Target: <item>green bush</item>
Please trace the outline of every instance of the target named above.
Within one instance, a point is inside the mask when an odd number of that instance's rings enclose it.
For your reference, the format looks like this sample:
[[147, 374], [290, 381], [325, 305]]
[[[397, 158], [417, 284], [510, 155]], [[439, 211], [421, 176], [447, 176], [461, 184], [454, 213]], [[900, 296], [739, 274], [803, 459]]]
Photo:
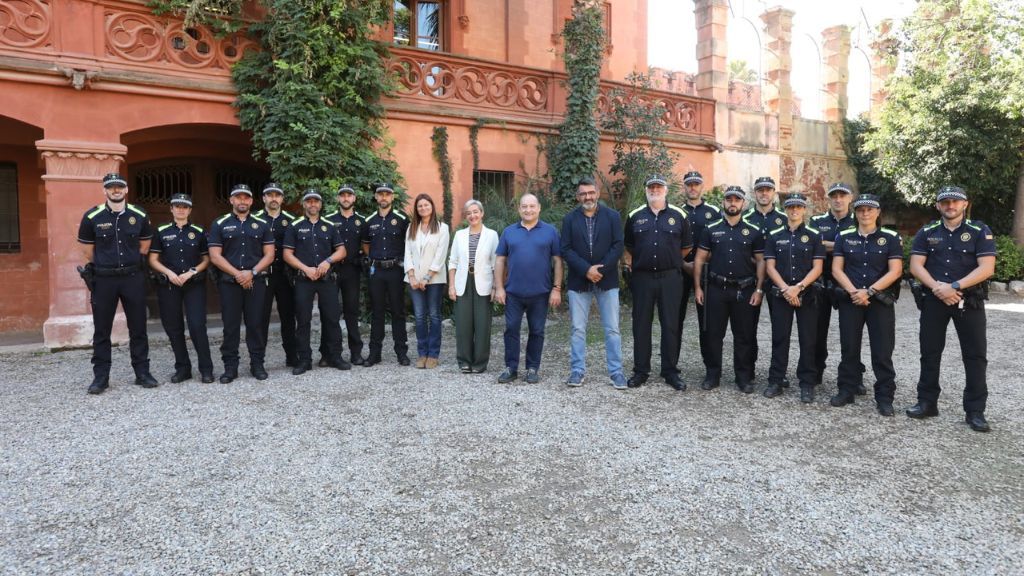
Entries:
[[1011, 236], [1000, 235], [996, 237], [997, 256], [994, 275], [992, 279], [997, 281], [1004, 282], [1021, 279], [1024, 274], [1024, 250], [1017, 246]]

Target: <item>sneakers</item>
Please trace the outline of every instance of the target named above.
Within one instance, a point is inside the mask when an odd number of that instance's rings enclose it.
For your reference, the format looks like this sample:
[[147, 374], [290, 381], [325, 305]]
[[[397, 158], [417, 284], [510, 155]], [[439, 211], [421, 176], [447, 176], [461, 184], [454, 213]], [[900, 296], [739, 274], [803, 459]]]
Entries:
[[624, 390], [628, 388], [627, 382], [623, 374], [619, 373], [611, 375], [612, 386], [617, 390]]
[[536, 384], [540, 382], [540, 378], [537, 369], [533, 368], [530, 368], [527, 370], [526, 381], [529, 384]]
[[566, 381], [567, 386], [572, 387], [579, 387], [583, 385], [584, 381], [584, 373], [577, 371], [572, 371]]
[[503, 384], [512, 382], [518, 379], [518, 372], [507, 367], [504, 372], [500, 375], [497, 382]]

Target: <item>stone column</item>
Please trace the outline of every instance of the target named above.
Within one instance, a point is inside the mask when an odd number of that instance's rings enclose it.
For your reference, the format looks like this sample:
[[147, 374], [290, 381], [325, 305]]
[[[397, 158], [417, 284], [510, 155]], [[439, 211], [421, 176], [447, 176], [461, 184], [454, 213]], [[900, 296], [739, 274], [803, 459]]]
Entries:
[[839, 122], [845, 118], [848, 107], [847, 85], [849, 78], [849, 57], [851, 50], [851, 32], [849, 26], [841, 25], [828, 28], [822, 32], [823, 44], [824, 99], [823, 112], [824, 120], [832, 122]]
[[700, 97], [711, 98], [723, 103], [728, 101], [727, 35], [728, 13], [728, 0], [694, 0], [697, 32], [698, 32], [696, 51], [698, 63], [697, 92]]
[[765, 59], [766, 63], [766, 81], [763, 85], [763, 91], [768, 112], [777, 114], [779, 119], [779, 147], [783, 150], [792, 150], [793, 132], [793, 94], [791, 82], [792, 59], [791, 55], [792, 33], [792, 22], [795, 12], [781, 7], [773, 7], [760, 16], [766, 27]]
[[[82, 216], [88, 208], [96, 206], [103, 201], [101, 182], [104, 174], [121, 170], [127, 148], [119, 143], [108, 143], [40, 140], [35, 143], [46, 169], [43, 176], [46, 198], [49, 276], [49, 316], [43, 326], [45, 346], [49, 349], [91, 346], [93, 325], [88, 291], [76, 271], [76, 266], [83, 263], [77, 240], [78, 229]], [[112, 336], [115, 342], [127, 342], [127, 331], [123, 313], [119, 311]]]
[[895, 70], [896, 56], [893, 52], [896, 46], [896, 39], [893, 33], [893, 21], [888, 18], [879, 23], [876, 39], [870, 45], [872, 49], [871, 68], [871, 101], [870, 116], [873, 122], [878, 121], [882, 105], [888, 96], [884, 85]]

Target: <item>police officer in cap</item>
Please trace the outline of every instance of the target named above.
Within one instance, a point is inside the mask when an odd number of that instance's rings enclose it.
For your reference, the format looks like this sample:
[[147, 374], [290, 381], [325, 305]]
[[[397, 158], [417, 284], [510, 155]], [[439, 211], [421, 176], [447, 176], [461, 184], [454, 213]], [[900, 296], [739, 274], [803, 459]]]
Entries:
[[[769, 231], [776, 229], [785, 225], [787, 221], [787, 215], [776, 207], [777, 191], [774, 179], [768, 175], [756, 178], [753, 186], [754, 194], [754, 205], [745, 213], [744, 218], [752, 224], [758, 227], [761, 231], [763, 238], [767, 239]], [[758, 352], [758, 342], [756, 336], [756, 329], [759, 322], [761, 307], [759, 304], [755, 312], [755, 337], [753, 347], [755, 358]], [[789, 387], [788, 379], [783, 379], [783, 387]], [[772, 299], [767, 299], [769, 309], [773, 304]]]
[[752, 393], [754, 389], [756, 354], [755, 339], [757, 312], [762, 300], [765, 269], [763, 257], [764, 239], [759, 227], [744, 219], [741, 213], [746, 193], [738, 186], [728, 186], [723, 202], [724, 218], [704, 228], [695, 260], [695, 278], [700, 278], [706, 264], [708, 268], [706, 285], [695, 285], [695, 298], [697, 303], [705, 306], [707, 339], [706, 375], [700, 386], [707, 391], [717, 387], [721, 380], [723, 343], [727, 324], [731, 326], [734, 339], [734, 371], [738, 388], [745, 393]]
[[295, 350], [296, 342], [295, 338], [296, 322], [294, 306], [295, 299], [286, 264], [283, 260], [283, 242], [286, 231], [295, 217], [282, 208], [284, 197], [283, 190], [279, 184], [270, 181], [263, 189], [264, 208], [254, 213], [255, 216], [267, 221], [275, 240], [275, 258], [267, 272], [267, 291], [262, 314], [263, 337], [265, 343], [269, 343], [269, 328], [273, 304], [276, 299], [281, 332], [282, 345], [286, 355], [286, 366], [295, 366], [297, 362]]
[[624, 232], [624, 259], [633, 299], [634, 368], [626, 386], [638, 388], [648, 380], [651, 367], [653, 314], [656, 306], [661, 330], [661, 375], [670, 386], [679, 391], [685, 390], [686, 385], [681, 378], [677, 364], [680, 347], [678, 340], [680, 332], [677, 327], [680, 317], [683, 261], [692, 248], [692, 237], [686, 211], [667, 202], [667, 181], [661, 175], [653, 175], [645, 182], [647, 203], [629, 213]]
[[[686, 203], [684, 208], [688, 215], [692, 237], [695, 242], [699, 240], [702, 232], [705, 227], [721, 218], [721, 212], [719, 208], [705, 202], [703, 198], [704, 190], [702, 175], [696, 171], [692, 171], [685, 174], [683, 181], [685, 189]], [[683, 261], [683, 289], [681, 299], [679, 321], [677, 328], [680, 347], [682, 342], [682, 333], [690, 296], [695, 282], [693, 275], [693, 262], [696, 255], [696, 250], [691, 250]], [[706, 353], [705, 330], [703, 323], [702, 305], [697, 311], [697, 318], [699, 329], [699, 341], [702, 360]]]
[[267, 272], [275, 257], [274, 236], [267, 221], [250, 213], [253, 200], [250, 188], [244, 184], [236, 184], [229, 195], [233, 211], [220, 217], [211, 225], [208, 242], [211, 262], [220, 271], [219, 290], [224, 331], [221, 352], [225, 370], [219, 382], [230, 383], [238, 376], [240, 330], [243, 317], [246, 325], [246, 343], [250, 358], [250, 372], [258, 381], [269, 378], [264, 366], [266, 342], [263, 330], [263, 313], [267, 289]]
[[286, 233], [284, 243], [284, 261], [296, 270], [295, 301], [298, 320], [297, 341], [297, 362], [292, 375], [301, 375], [312, 368], [310, 341], [313, 299], [317, 297], [321, 314], [321, 328], [328, 347], [327, 361], [330, 365], [342, 370], [349, 370], [352, 366], [341, 357], [340, 305], [333, 265], [346, 257], [346, 251], [339, 229], [330, 222], [319, 217], [322, 206], [322, 197], [316, 190], [307, 190], [302, 199], [304, 216], [294, 221]]
[[369, 293], [372, 313], [369, 357], [364, 362], [364, 367], [370, 367], [381, 362], [381, 354], [383, 345], [385, 313], [391, 313], [394, 348], [400, 365], [409, 366], [406, 322], [403, 260], [404, 256], [406, 232], [409, 224], [407, 216], [400, 210], [393, 210], [394, 188], [387, 183], [376, 186], [374, 197], [379, 209], [364, 221], [360, 234], [363, 253], [367, 255], [367, 263], [369, 275]]
[[854, 403], [857, 387], [862, 384], [863, 374], [860, 361], [863, 330], [867, 325], [871, 348], [871, 362], [876, 381], [874, 387], [877, 412], [883, 416], [893, 416], [893, 401], [896, 383], [892, 355], [895, 344], [895, 303], [902, 274], [902, 243], [898, 233], [879, 225], [880, 202], [877, 196], [863, 193], [853, 204], [857, 226], [840, 233], [835, 243], [833, 255], [833, 277], [844, 293], [840, 297], [839, 312], [841, 355], [838, 378], [838, 392], [829, 402], [834, 408]]
[[192, 211], [192, 200], [188, 194], [173, 194], [170, 201], [173, 222], [159, 226], [149, 252], [149, 265], [157, 276], [158, 294], [161, 322], [169, 338], [175, 357], [175, 372], [171, 379], [172, 384], [192, 379], [192, 368], [185, 339], [186, 318], [190, 337], [197, 353], [199, 370], [203, 383], [214, 382], [213, 368], [206, 326], [206, 292], [205, 279], [209, 262], [207, 238], [203, 228], [192, 223], [189, 218]]
[[94, 327], [92, 360], [94, 379], [88, 389], [89, 394], [100, 394], [108, 388], [111, 362], [111, 332], [118, 302], [122, 305], [128, 325], [132, 366], [136, 376], [135, 384], [148, 389], [159, 385], [150, 372], [148, 339], [146, 330], [145, 279], [141, 269], [141, 258], [150, 248], [152, 233], [148, 216], [142, 209], [126, 202], [127, 183], [118, 173], [104, 175], [103, 182], [106, 201], [85, 213], [80, 223], [78, 239], [87, 263], [82, 269], [83, 276], [90, 285]]
[[[325, 214], [324, 219], [330, 221], [338, 228], [345, 246], [346, 254], [334, 267], [341, 296], [342, 313], [346, 326], [350, 355], [350, 362], [354, 365], [362, 365], [364, 361], [362, 354], [363, 342], [359, 331], [360, 309], [359, 305], [361, 277], [361, 253], [360, 230], [365, 218], [355, 211], [356, 195], [355, 189], [351, 185], [345, 184], [339, 188], [337, 196], [338, 210]], [[325, 359], [329, 353], [322, 333], [320, 350], [322, 367], [327, 364]]]
[[769, 307], [772, 329], [772, 352], [768, 386], [764, 391], [764, 396], [770, 398], [781, 395], [788, 366], [793, 317], [797, 318], [798, 336], [800, 353], [798, 361], [797, 374], [800, 385], [802, 403], [813, 402], [816, 377], [814, 365], [815, 332], [817, 325], [818, 292], [814, 284], [821, 274], [825, 255], [819, 232], [804, 221], [808, 204], [806, 196], [794, 192], [785, 199], [784, 208], [788, 219], [786, 225], [770, 231], [765, 244], [766, 273], [772, 285], [767, 298], [774, 302]]
[[921, 371], [917, 389], [918, 403], [906, 411], [909, 417], [918, 419], [938, 416], [937, 402], [940, 392], [940, 365], [948, 322], [952, 320], [959, 338], [966, 375], [966, 386], [963, 397], [966, 423], [975, 431], [987, 432], [991, 429], [984, 416], [988, 392], [986, 379], [987, 357], [985, 299], [988, 295], [983, 284], [995, 273], [996, 249], [991, 229], [982, 222], [965, 218], [969, 199], [961, 187], [945, 186], [937, 193], [936, 206], [941, 216], [940, 220], [925, 225], [914, 238], [910, 259], [910, 271], [923, 287], [920, 322]]

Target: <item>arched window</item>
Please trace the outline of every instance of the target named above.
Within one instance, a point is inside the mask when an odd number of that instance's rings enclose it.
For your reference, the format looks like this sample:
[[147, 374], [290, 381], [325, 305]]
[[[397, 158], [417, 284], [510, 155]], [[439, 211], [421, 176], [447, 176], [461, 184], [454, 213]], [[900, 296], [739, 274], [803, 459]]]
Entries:
[[408, 46], [428, 50], [443, 51], [447, 48], [444, 44], [445, 31], [444, 26], [445, 22], [444, 5], [443, 0], [394, 0], [393, 9], [393, 42], [398, 45]]

